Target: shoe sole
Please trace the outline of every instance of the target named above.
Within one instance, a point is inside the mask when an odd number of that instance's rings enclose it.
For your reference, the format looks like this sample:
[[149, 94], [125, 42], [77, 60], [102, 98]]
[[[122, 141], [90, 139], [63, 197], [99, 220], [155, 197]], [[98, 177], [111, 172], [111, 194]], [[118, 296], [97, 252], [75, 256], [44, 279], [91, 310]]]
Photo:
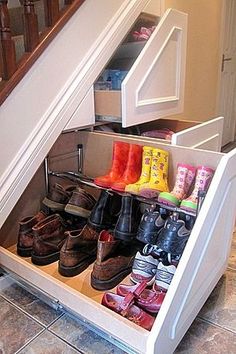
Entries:
[[60, 254], [60, 252], [58, 252], [45, 256], [38, 256], [32, 253], [31, 256], [31, 260], [33, 264], [38, 265], [47, 265], [54, 262], [59, 260]]
[[51, 200], [46, 197], [45, 197], [42, 202], [44, 205], [53, 210], [63, 211], [65, 208], [65, 204], [59, 203]]
[[77, 275], [84, 271], [88, 266], [96, 260], [96, 256], [93, 257], [82, 262], [77, 265], [72, 267], [69, 267], [63, 266], [59, 260], [58, 271], [62, 276], [68, 277], [72, 277]]
[[22, 257], [31, 257], [32, 251], [32, 247], [30, 248], [24, 248], [17, 245], [17, 254]]
[[83, 217], [86, 218], [88, 218], [90, 216], [91, 212], [90, 210], [87, 210], [83, 208], [70, 204], [67, 204], [65, 208], [65, 211], [70, 214]]
[[132, 267], [129, 267], [113, 277], [107, 280], [100, 280], [96, 278], [91, 274], [91, 285], [94, 289], [99, 290], [108, 290], [113, 288], [119, 284], [132, 270]]

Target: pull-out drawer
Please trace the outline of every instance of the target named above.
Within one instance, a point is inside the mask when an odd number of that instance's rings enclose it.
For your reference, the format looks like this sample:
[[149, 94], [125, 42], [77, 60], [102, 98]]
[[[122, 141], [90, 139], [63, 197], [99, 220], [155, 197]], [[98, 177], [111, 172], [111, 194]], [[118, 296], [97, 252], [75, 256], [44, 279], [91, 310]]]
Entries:
[[[142, 140], [149, 140], [162, 143], [175, 145], [179, 145], [188, 147], [214, 151], [220, 151], [221, 147], [223, 127], [223, 117], [218, 117], [205, 122], [172, 120], [162, 119], [138, 125], [134, 127], [127, 129], [123, 130], [124, 134], [129, 134], [129, 136], [136, 137], [136, 135], [141, 135]], [[163, 128], [167, 128], [174, 132], [169, 139], [165, 140], [158, 138], [153, 138], [145, 136], [142, 136], [142, 134], [149, 131], [152, 132]], [[116, 132], [122, 131], [121, 130], [119, 125], [112, 123], [114, 124], [107, 124], [105, 128], [100, 126], [94, 129], [103, 130], [104, 128], [105, 132], [107, 126], [109, 130], [109, 134], [117, 134], [121, 137], [123, 135]]]
[[[179, 113], [183, 110], [185, 74], [186, 50], [187, 24], [187, 15], [169, 8], [161, 19], [150, 38], [142, 49], [140, 43], [126, 43], [118, 49], [113, 58], [117, 61], [119, 58], [123, 70], [129, 70], [121, 85], [121, 90], [112, 91], [100, 90], [95, 90], [95, 113], [103, 119], [110, 119], [121, 122], [123, 127], [126, 127], [174, 114]], [[114, 69], [119, 69], [119, 65]]]
[[[90, 278], [91, 266], [79, 275], [68, 279], [58, 274], [56, 262], [46, 266], [36, 266], [32, 264], [30, 258], [22, 258], [16, 255], [17, 229], [17, 221], [22, 217], [36, 212], [40, 201], [35, 202], [37, 195], [42, 197], [44, 190], [42, 167], [36, 174], [2, 228], [0, 234], [0, 264], [56, 299], [64, 306], [71, 309], [101, 330], [122, 342], [132, 351], [149, 354], [156, 353], [171, 353], [177, 345], [211, 292], [225, 269], [229, 252], [232, 232], [234, 226], [236, 206], [236, 199], [231, 197], [236, 193], [236, 149], [226, 155], [219, 153], [157, 143], [153, 140], [144, 140], [132, 137], [111, 135], [95, 132], [80, 132], [63, 134], [50, 153], [58, 156], [51, 168], [68, 168], [59, 157], [60, 153], [73, 151], [78, 143], [83, 145], [84, 153], [84, 171], [87, 175], [96, 176], [106, 173], [111, 164], [113, 142], [118, 140], [143, 145], [148, 145], [164, 149], [170, 152], [169, 176], [170, 186], [173, 186], [177, 162], [192, 164], [196, 166], [200, 164], [210, 166], [216, 170], [209, 189], [175, 274], [163, 303], [150, 332], [140, 327], [101, 305], [102, 292], [94, 290], [90, 285]], [[70, 168], [76, 168], [76, 162], [72, 159]], [[32, 199], [32, 203], [27, 202]]]

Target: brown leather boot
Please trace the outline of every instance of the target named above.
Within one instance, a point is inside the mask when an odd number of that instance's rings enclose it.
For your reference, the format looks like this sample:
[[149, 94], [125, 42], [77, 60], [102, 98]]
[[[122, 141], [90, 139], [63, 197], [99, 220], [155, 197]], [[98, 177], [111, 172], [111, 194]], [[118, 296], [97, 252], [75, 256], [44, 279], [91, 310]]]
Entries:
[[91, 211], [95, 205], [96, 201], [96, 199], [89, 193], [84, 190], [84, 189], [78, 187], [74, 190], [72, 195], [65, 208], [65, 211], [68, 213], [86, 218], [88, 218], [91, 213]]
[[97, 243], [99, 232], [87, 224], [82, 230], [69, 231], [65, 234], [67, 234], [67, 238], [60, 252], [60, 257], [58, 269], [59, 273], [64, 276], [74, 276], [80, 273], [90, 265], [96, 259], [97, 247]]
[[50, 190], [49, 194], [43, 199], [42, 203], [53, 211], [63, 211], [71, 196], [76, 187], [76, 185], [71, 185], [64, 187], [60, 184], [56, 183]]
[[32, 252], [33, 242], [33, 234], [32, 227], [33, 227], [40, 221], [46, 218], [46, 214], [40, 211], [34, 216], [28, 216], [20, 220], [19, 223], [18, 241], [17, 246], [17, 254], [21, 256], [22, 257], [30, 257]]
[[135, 245], [130, 246], [130, 244], [125, 243], [121, 241], [115, 239], [112, 234], [105, 230], [100, 233], [99, 237], [97, 249], [97, 258], [94, 264], [92, 273], [91, 274], [91, 283], [92, 287], [98, 290], [106, 290], [110, 289], [114, 287], [128, 275], [131, 271], [135, 253], [137, 249]]
[[64, 243], [66, 239], [65, 231], [67, 226], [63, 219], [57, 214], [49, 216], [35, 225], [32, 229], [34, 234], [33, 250], [32, 251], [31, 259], [34, 264], [41, 265], [46, 265], [58, 260], [60, 254], [60, 250]]

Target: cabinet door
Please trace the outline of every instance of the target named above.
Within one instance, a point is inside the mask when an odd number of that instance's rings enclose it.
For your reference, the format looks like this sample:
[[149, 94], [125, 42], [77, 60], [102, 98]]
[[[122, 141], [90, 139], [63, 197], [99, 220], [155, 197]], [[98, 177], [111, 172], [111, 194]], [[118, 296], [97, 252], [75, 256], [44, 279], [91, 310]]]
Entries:
[[150, 38], [122, 83], [122, 123], [123, 127], [131, 126], [136, 124], [145, 122], [173, 114], [180, 113], [183, 109], [185, 74], [186, 50], [187, 24], [187, 15], [176, 10], [168, 9], [164, 15]]

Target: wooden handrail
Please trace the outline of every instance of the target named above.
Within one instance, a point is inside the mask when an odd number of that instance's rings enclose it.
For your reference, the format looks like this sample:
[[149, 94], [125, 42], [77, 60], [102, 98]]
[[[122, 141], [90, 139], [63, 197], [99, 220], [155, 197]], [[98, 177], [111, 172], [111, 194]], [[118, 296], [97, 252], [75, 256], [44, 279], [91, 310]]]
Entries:
[[[3, 103], [15, 87], [20, 81], [38, 58], [54, 38], [62, 29], [68, 21], [79, 8], [85, 0], [64, 0], [66, 6], [60, 11], [58, 20], [54, 25], [46, 28], [39, 36], [39, 42], [33, 50], [32, 52], [25, 52], [17, 64], [17, 65], [10, 75], [6, 78], [4, 77], [0, 84], [0, 105]], [[3, 14], [0, 7], [0, 20], [1, 46], [2, 44], [3, 30], [1, 14]], [[0, 0], [0, 6], [4, 6], [4, 10], [6, 13], [7, 0]], [[25, 2], [24, 0], [20, 0], [21, 3]], [[29, 2], [34, 2], [38, 0], [28, 1]], [[9, 31], [8, 33], [8, 39], [9, 37]], [[3, 68], [5, 63], [3, 63]]]

